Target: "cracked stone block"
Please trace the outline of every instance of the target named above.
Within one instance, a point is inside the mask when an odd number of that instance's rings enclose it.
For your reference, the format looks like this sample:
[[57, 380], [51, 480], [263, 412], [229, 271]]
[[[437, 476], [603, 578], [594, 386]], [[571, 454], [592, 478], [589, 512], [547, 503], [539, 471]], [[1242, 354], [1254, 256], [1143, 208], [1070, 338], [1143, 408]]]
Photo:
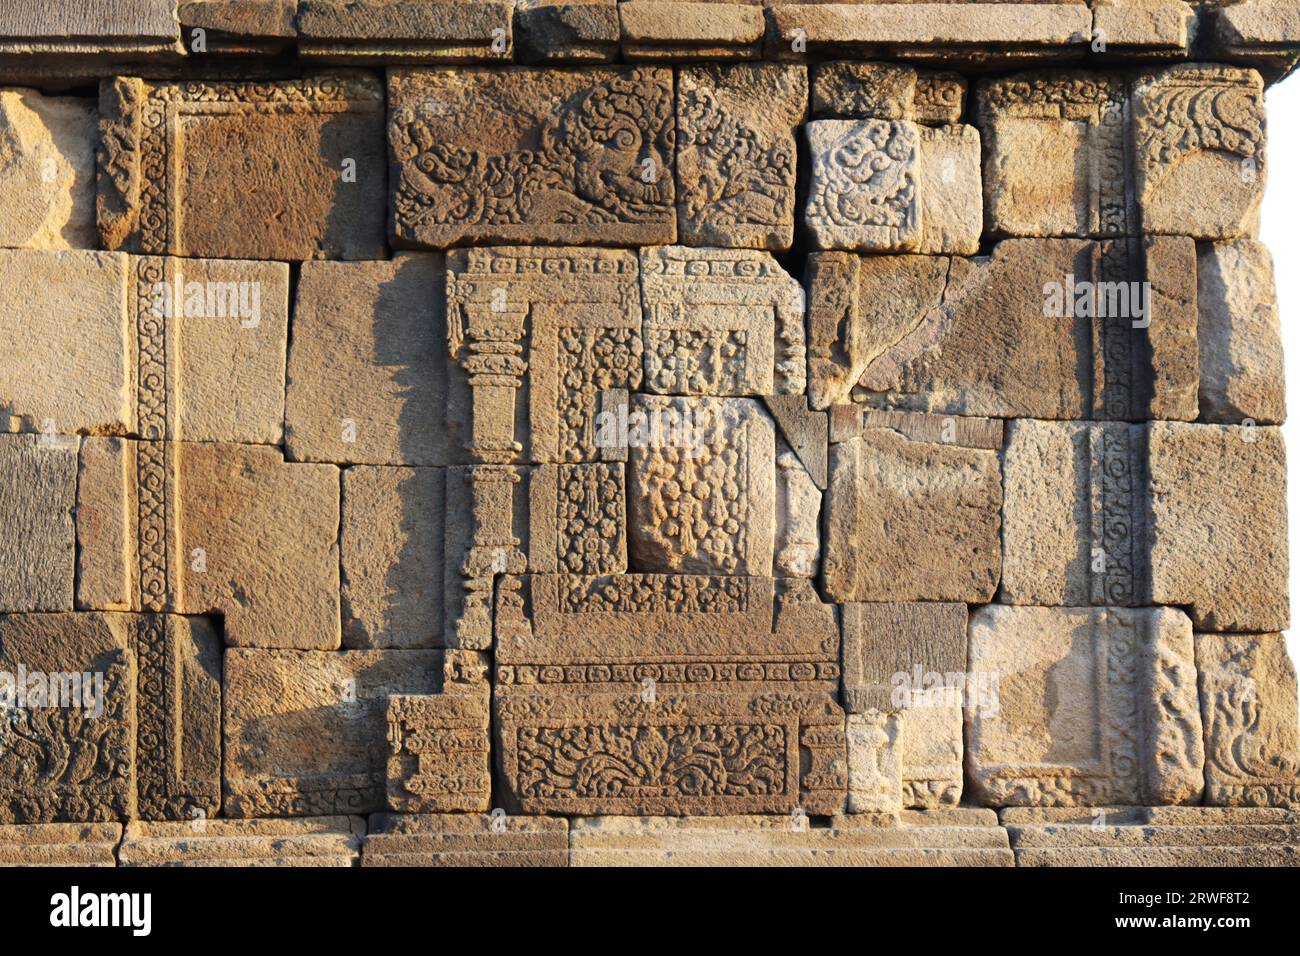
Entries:
[[203, 819], [186, 822], [164, 823], [133, 821], [127, 824], [119, 853], [122, 866], [275, 867], [349, 867], [357, 865], [367, 823], [362, 816], [317, 816], [295, 819]]
[[768, 253], [748, 250], [694, 249], [681, 245], [640, 250], [643, 333], [644, 390], [651, 392], [678, 395], [751, 396], [798, 394], [804, 390], [806, 379], [802, 288]]
[[371, 867], [517, 867], [563, 867], [568, 865], [569, 821], [563, 818], [510, 816], [498, 811], [491, 814], [377, 814], [371, 817], [362, 857], [362, 866]]
[[1201, 240], [1257, 237], [1266, 179], [1266, 143], [1263, 82], [1255, 71], [1205, 64], [1184, 64], [1144, 75], [1133, 82], [1132, 107], [1135, 150], [1135, 186], [1144, 232], [1193, 236]]
[[997, 693], [989, 700], [966, 703], [966, 763], [976, 802], [989, 806], [1095, 806], [1109, 804], [1198, 804], [1205, 784], [1201, 716], [1198, 702], [1191, 621], [1180, 611], [1172, 608], [1124, 609], [1014, 607], [997, 605], [976, 609], [970, 620], [969, 666], [971, 673], [996, 675]]
[[0, 614], [0, 699], [8, 713], [5, 730], [6, 746], [0, 749], [0, 823], [40, 823], [123, 820], [136, 815], [136, 659], [130, 648], [130, 616], [111, 614]]
[[346, 648], [410, 648], [442, 646], [444, 627], [443, 594], [444, 534], [445, 469], [356, 466], [342, 472], [341, 576], [342, 640]]
[[115, 853], [122, 836], [122, 825], [118, 823], [52, 823], [0, 826], [0, 867], [115, 867], [117, 863]]
[[0, 611], [71, 611], [76, 554], [73, 518], [76, 503], [78, 439], [49, 435], [0, 434]]
[[443, 653], [435, 650], [353, 650], [330, 652], [230, 648], [226, 651], [224, 701], [224, 813], [230, 817], [301, 816], [375, 812], [384, 808], [387, 767], [386, 727], [389, 696], [436, 693], [442, 685]]
[[440, 465], [461, 461], [466, 401], [463, 380], [451, 380], [447, 353], [443, 260], [440, 254], [409, 254], [387, 261], [358, 263], [316, 262], [303, 264], [296, 295], [285, 407], [287, 456], [294, 460], [376, 465]]
[[620, 29], [617, 0], [516, 0], [515, 13], [516, 29], [515, 33], [516, 55], [522, 62], [533, 63], [551, 62], [560, 63], [608, 62], [618, 58]]
[[786, 250], [794, 241], [796, 174], [796, 129], [807, 117], [808, 79], [803, 67], [769, 64], [682, 67], [677, 76], [676, 122], [677, 126], [676, 155], [678, 230], [682, 244]]
[[999, 579], [1001, 559], [999, 537], [1002, 492], [997, 452], [914, 439], [888, 427], [871, 427], [857, 437], [831, 446], [829, 489], [826, 496], [823, 580], [827, 592], [836, 602], [933, 600], [984, 603], [992, 599]]
[[1004, 485], [1001, 601], [1018, 605], [1077, 606], [1116, 605], [1134, 607], [1149, 604], [1150, 580], [1146, 426], [1118, 423], [1096, 424], [1017, 420], [1009, 423], [1003, 466]]
[[[472, 409], [467, 446], [473, 461], [502, 464], [515, 461], [550, 463], [625, 459], [628, 427], [626, 393], [639, 387], [642, 380], [642, 307], [637, 256], [632, 251], [562, 247], [517, 247], [455, 250], [447, 255], [447, 308], [450, 353], [467, 375]], [[604, 406], [620, 391], [624, 400]]]
[[284, 260], [386, 258], [384, 218], [387, 164], [383, 151], [384, 93], [378, 81], [359, 74], [338, 73], [263, 82], [156, 82], [130, 78], [106, 79], [101, 86], [98, 215], [99, 235], [105, 248], [155, 255]]
[[1271, 632], [1289, 625], [1285, 447], [1280, 430], [1272, 427], [1152, 423], [1149, 434], [1152, 590], [1155, 603], [1189, 607], [1198, 631]]
[[673, 175], [673, 83], [670, 69], [621, 67], [570, 71], [522, 68], [509, 71], [465, 68], [391, 71], [389, 78], [389, 141], [392, 159], [393, 232], [398, 243], [445, 247], [464, 242], [648, 245], [676, 241]]
[[820, 63], [811, 67], [812, 115], [817, 119], [863, 119], [904, 120], [939, 126], [959, 123], [963, 115], [967, 84], [959, 74], [924, 70], [898, 64], [855, 61]]
[[1263, 244], [1245, 240], [1207, 244], [1199, 246], [1197, 283], [1199, 292], [1200, 416], [1202, 421], [1226, 424], [1280, 424], [1285, 420], [1286, 408], [1282, 338], [1271, 255]]
[[920, 182], [921, 172], [921, 140], [919, 127], [908, 121], [862, 120], [816, 120], [805, 125], [812, 160], [811, 177], [804, 218], [815, 248], [878, 252], [919, 250], [922, 238]]
[[[1162, 237], [1144, 241], [1008, 240], [998, 244], [989, 258], [816, 255], [811, 277], [809, 337], [810, 393], [817, 408], [851, 399], [879, 409], [1007, 418], [1141, 420], [1150, 418], [1195, 419], [1197, 412], [1197, 307], [1187, 279], [1195, 273], [1196, 248], [1192, 240]], [[1020, 355], [1022, 361], [1008, 365], [1006, 354]]]
[[750, 399], [671, 398], [637, 395], [632, 399], [633, 414], [642, 413], [649, 422], [667, 423], [657, 438], [652, 433], [648, 441], [631, 442], [628, 467], [629, 510], [628, 531], [630, 564], [640, 572], [769, 575], [772, 569], [776, 516], [776, 428], [760, 404]]
[[513, 0], [423, 0], [417, 3], [388, 0], [298, 0], [296, 23], [299, 40], [298, 50], [301, 57], [332, 62], [365, 64], [511, 61]]
[[72, 97], [46, 97], [31, 89], [0, 89], [0, 153], [6, 160], [0, 175], [0, 247], [92, 249], [99, 244], [95, 224], [95, 149], [97, 122], [93, 101]]
[[1206, 802], [1218, 806], [1297, 806], [1300, 802], [1300, 718], [1297, 713], [1297, 675], [1282, 634], [1197, 634], [1195, 642], [1206, 758]]

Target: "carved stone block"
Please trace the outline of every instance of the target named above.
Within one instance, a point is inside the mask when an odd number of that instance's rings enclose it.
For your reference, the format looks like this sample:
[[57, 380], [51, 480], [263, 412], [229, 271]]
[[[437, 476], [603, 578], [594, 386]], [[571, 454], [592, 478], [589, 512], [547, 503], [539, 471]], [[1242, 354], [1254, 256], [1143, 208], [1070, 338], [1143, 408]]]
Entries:
[[136, 663], [130, 647], [130, 616], [111, 614], [0, 614], [0, 742], [0, 823], [37, 823], [123, 820], [136, 814]]
[[287, 455], [292, 460], [401, 465], [441, 465], [465, 461], [465, 423], [468, 411], [463, 379], [449, 368], [445, 312], [443, 256], [434, 254], [409, 254], [390, 261], [358, 263], [304, 263], [297, 287], [285, 409]]
[[601, 249], [523, 247], [456, 250], [447, 255], [447, 291], [450, 352], [465, 371], [473, 403], [468, 443], [472, 460], [493, 463], [517, 461], [574, 462], [602, 460], [604, 451], [627, 442], [619, 440], [628, 423], [600, 415], [602, 391], [636, 389], [642, 381], [641, 309], [637, 257], [631, 252]]
[[1222, 806], [1295, 806], [1300, 803], [1300, 719], [1297, 715], [1297, 679], [1283, 634], [1195, 634], [1195, 643], [1201, 710], [1205, 736], [1206, 803]]
[[226, 651], [224, 701], [224, 813], [232, 817], [285, 816], [373, 812], [383, 809], [386, 777], [386, 718], [389, 696], [435, 693], [442, 684], [443, 652], [429, 650], [287, 651], [233, 648]]
[[345, 648], [402, 648], [442, 646], [444, 629], [444, 543], [445, 469], [358, 466], [344, 470], [342, 477], [341, 535], [342, 637]]
[[1199, 239], [1249, 238], [1257, 235], [1266, 177], [1263, 81], [1255, 71], [1201, 64], [1183, 64], [1137, 78], [1132, 85], [1136, 191], [1145, 233], [1189, 235]]
[[393, 232], [398, 241], [444, 248], [465, 240], [505, 243], [606, 243], [633, 245], [675, 242], [676, 235], [673, 177], [673, 88], [671, 70], [653, 68], [594, 68], [582, 71], [495, 69], [393, 70], [389, 78], [389, 140], [393, 162]]
[[532, 469], [529, 480], [530, 509], [528, 566], [532, 572], [595, 575], [622, 573], [627, 570], [627, 499], [625, 466], [618, 462], [562, 465], [540, 465]]
[[997, 674], [998, 693], [992, 701], [966, 706], [966, 761], [976, 800], [988, 806], [1095, 806], [1107, 804], [1196, 804], [1204, 787], [1204, 759], [1190, 620], [1178, 609], [1030, 608], [992, 605], [975, 611], [970, 619], [970, 672]]
[[771, 573], [776, 519], [775, 484], [776, 461], [774, 425], [761, 406], [751, 399], [672, 399], [638, 395], [633, 398], [633, 408], [651, 420], [677, 423], [676, 435], [668, 434], [661, 441], [633, 442], [628, 463], [630, 557], [636, 571], [763, 575]]
[[908, 121], [865, 120], [860, 121], [818, 120], [805, 125], [812, 158], [811, 182], [804, 214], [815, 248], [880, 252], [917, 250], [922, 236], [920, 185], [920, 128]]
[[1013, 604], [1060, 606], [1116, 605], [1134, 607], [1150, 603], [1150, 579], [1146, 426], [1116, 423], [1094, 424], [1018, 420], [1010, 423], [1003, 463], [1004, 483], [1002, 601]]
[[643, 337], [644, 387], [647, 391], [665, 394], [731, 396], [802, 393], [806, 375], [802, 288], [765, 252], [701, 250], [678, 246], [641, 250], [641, 280], [644, 315]]
[[929, 125], [958, 124], [963, 116], [967, 82], [958, 74], [921, 70], [898, 64], [878, 62], [843, 61], [818, 64], [811, 67], [812, 115], [818, 119], [860, 119], [907, 120]]
[[677, 200], [680, 242], [690, 245], [740, 247], [780, 250], [789, 248], [794, 239], [796, 145], [794, 132], [806, 117], [808, 95], [807, 75], [802, 67], [771, 64], [738, 64], [734, 65], [685, 67], [677, 74], [676, 113], [677, 133], [676, 150]]
[[387, 776], [387, 806], [393, 811], [413, 813], [450, 812], [487, 812], [491, 796], [488, 688], [484, 683], [480, 692], [390, 696], [387, 713], [389, 749]]
[[902, 809], [902, 765], [899, 742], [900, 715], [875, 710], [848, 714], [846, 734], [848, 749], [848, 799], [847, 808], [849, 813], [886, 813]]
[[76, 503], [78, 439], [49, 435], [0, 434], [0, 611], [71, 611], [76, 549], [73, 528], [73, 514]]
[[837, 601], [896, 601], [931, 600], [982, 603], [990, 601], [997, 586], [1001, 562], [999, 534], [1002, 494], [998, 457], [992, 450], [911, 439], [890, 428], [867, 428], [861, 436], [831, 446], [829, 490], [826, 499], [823, 580], [828, 594]]
[[153, 82], [130, 78], [107, 80], [101, 85], [98, 226], [104, 247], [154, 255], [292, 260], [323, 258], [374, 259], [385, 257], [383, 213], [387, 174], [382, 142], [384, 95], [378, 82], [362, 75], [341, 73], [270, 82]]
[[1289, 624], [1285, 448], [1280, 430], [1270, 427], [1152, 423], [1149, 435], [1151, 499], [1151, 552], [1153, 600], [1158, 603], [1189, 607], [1197, 629], [1207, 631], [1266, 632], [1285, 628]]

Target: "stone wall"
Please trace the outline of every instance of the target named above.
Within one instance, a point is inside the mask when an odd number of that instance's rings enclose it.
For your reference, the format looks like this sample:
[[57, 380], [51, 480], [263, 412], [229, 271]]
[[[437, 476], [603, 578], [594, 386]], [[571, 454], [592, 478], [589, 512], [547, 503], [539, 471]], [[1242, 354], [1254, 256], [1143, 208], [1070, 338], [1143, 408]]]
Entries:
[[1263, 92], [1300, 58], [1300, 6], [1275, 0], [861, 3], [484, 0], [107, 0], [96, 5], [8, 0], [0, 20], [0, 584], [0, 862], [583, 865], [790, 863], [1004, 865], [1300, 863], [1300, 737], [1295, 673], [1281, 633], [1289, 624], [1281, 337], [1269, 255], [1256, 238], [1268, 169]]

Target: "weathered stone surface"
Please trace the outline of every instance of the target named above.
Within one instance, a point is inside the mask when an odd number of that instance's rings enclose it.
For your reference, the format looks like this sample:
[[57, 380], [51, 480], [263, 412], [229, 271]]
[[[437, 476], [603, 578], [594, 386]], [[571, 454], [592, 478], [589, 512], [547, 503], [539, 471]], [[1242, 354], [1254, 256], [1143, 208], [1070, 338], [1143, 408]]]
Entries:
[[1138, 226], [1131, 190], [1131, 161], [1126, 144], [1129, 116], [1127, 83], [1117, 75], [1069, 71], [1044, 74], [1030, 74], [988, 81], [979, 85], [977, 116], [985, 147], [984, 190], [988, 228], [996, 235], [1105, 237], [1136, 234]]
[[0, 173], [0, 246], [24, 248], [95, 248], [98, 243], [94, 222], [96, 117], [92, 101], [71, 97], [46, 97], [33, 90], [0, 90], [0, 153], [7, 159]]
[[1006, 836], [991, 811], [955, 810], [833, 817], [831, 828], [811, 827], [806, 815], [702, 817], [606, 817], [574, 819], [570, 828], [571, 866], [1012, 866], [1013, 862]]
[[71, 611], [75, 556], [73, 512], [76, 503], [78, 439], [49, 435], [0, 434], [0, 611]]
[[[189, 614], [223, 613], [228, 646], [334, 649], [340, 644], [339, 577], [339, 472], [333, 465], [286, 464], [275, 448], [208, 443], [166, 444], [164, 453], [178, 458], [177, 547], [172, 556], [182, 567], [167, 566], [174, 608]], [[142, 527], [137, 553], [148, 551]]]
[[997, 419], [871, 409], [856, 405], [835, 405], [828, 411], [831, 422], [830, 443], [837, 443], [870, 433], [872, 429], [889, 429], [913, 441], [958, 445], [962, 447], [1000, 451], [1003, 446], [1004, 423]]
[[812, 577], [816, 575], [820, 559], [820, 511], [822, 494], [813, 478], [796, 453], [789, 448], [785, 441], [779, 439], [777, 444], [775, 498], [776, 524], [773, 573], [779, 576]]
[[912, 707], [914, 699], [921, 706], [935, 706], [955, 701], [959, 707], [965, 692], [967, 641], [967, 606], [956, 603], [919, 602], [915, 603], [848, 603], [841, 608], [843, 627], [843, 679], [845, 708], [851, 713], [900, 711]]
[[[1197, 253], [1191, 240], [1164, 237], [1140, 242], [1095, 243], [1076, 240], [1011, 240], [1000, 243], [989, 258], [816, 256], [812, 277], [809, 342], [810, 392], [815, 408], [851, 398], [877, 408], [991, 417], [1138, 420], [1150, 418], [1195, 419], [1197, 411], [1196, 299], [1187, 289]], [[1006, 354], [1016, 354], [1022, 360], [1008, 364]]]
[[712, 60], [753, 57], [764, 34], [765, 24], [762, 8], [748, 0], [731, 1], [683, 2], [679, 0], [619, 0], [619, 11], [623, 54], [626, 59], [705, 59]]
[[1263, 632], [1283, 629], [1289, 625], [1285, 447], [1279, 429], [1268, 427], [1153, 423], [1149, 429], [1152, 590], [1155, 603], [1188, 606], [1199, 631]]
[[0, 701], [8, 712], [0, 756], [0, 823], [36, 823], [121, 820], [135, 815], [136, 733], [136, 664], [129, 646], [130, 616], [109, 614], [0, 614]]
[[931, 809], [956, 806], [961, 799], [963, 786], [963, 712], [959, 703], [949, 706], [914, 706], [898, 714], [899, 732], [898, 744], [901, 764], [902, 801], [903, 807]]
[[976, 801], [989, 806], [1199, 803], [1204, 785], [1204, 756], [1190, 620], [1178, 609], [1116, 609], [1011, 607], [994, 605], [976, 610], [970, 620], [969, 671], [996, 675], [998, 692], [991, 704], [966, 704], [966, 762]]
[[1199, 239], [1249, 238], [1257, 235], [1266, 178], [1263, 82], [1255, 71], [1198, 64], [1181, 65], [1134, 80], [1132, 106], [1135, 158], [1135, 185], [1144, 232], [1194, 236]]
[[867, 428], [861, 436], [831, 446], [829, 488], [826, 499], [823, 580], [827, 593], [837, 601], [897, 601], [924, 600], [988, 602], [996, 589], [1000, 570], [999, 526], [1002, 495], [997, 453], [988, 450], [914, 440], [888, 428]]
[[222, 647], [220, 630], [205, 619], [172, 615], [146, 614], [132, 616], [130, 633], [136, 668], [136, 767], [138, 816], [144, 819], [199, 820], [214, 816], [221, 807]]
[[920, 187], [921, 165], [920, 129], [913, 122], [876, 120], [816, 120], [805, 126], [812, 159], [811, 179], [804, 216], [814, 247], [821, 249], [844, 249], [869, 252], [912, 251], [920, 248], [922, 233]]
[[1238, 241], [1200, 245], [1198, 259], [1200, 377], [1200, 420], [1225, 424], [1280, 424], [1285, 418], [1286, 408], [1281, 328], [1277, 305], [1271, 256], [1263, 243]]
[[676, 98], [676, 164], [679, 241], [688, 245], [742, 247], [780, 250], [789, 248], [794, 239], [796, 168], [795, 129], [806, 119], [809, 83], [803, 67], [764, 64], [735, 65], [686, 67], [678, 72]]
[[1008, 808], [1000, 813], [1019, 866], [1300, 866], [1295, 846], [1297, 835], [1296, 820], [1285, 811], [1274, 811], [1278, 817], [1260, 817], [1257, 810], [1204, 807], [1096, 807], [1071, 810], [1060, 808]]
[[848, 812], [852, 814], [893, 812], [902, 809], [902, 764], [899, 739], [901, 715], [874, 710], [848, 714], [846, 732], [848, 756]]
[[11, 0], [0, 13], [0, 53], [36, 53], [47, 51], [76, 54], [96, 52], [102, 49], [136, 55], [178, 52], [177, 30], [173, 12], [175, 0], [106, 0], [89, 8], [72, 4], [43, 2], [39, 0]]
[[[390, 696], [387, 714], [388, 730], [387, 805], [390, 810], [410, 813], [487, 812], [491, 798], [488, 661], [485, 655], [470, 651], [449, 651], [444, 674], [443, 694]], [[452, 663], [458, 657], [460, 671], [452, 671]]]
[[643, 334], [644, 390], [664, 394], [727, 396], [798, 394], [804, 390], [806, 378], [802, 288], [765, 252], [700, 249], [676, 246], [641, 250], [641, 290], [644, 315]]
[[812, 115], [818, 119], [861, 119], [906, 120], [935, 125], [955, 124], [960, 122], [964, 109], [967, 82], [957, 74], [926, 71], [898, 64], [851, 61], [817, 64], [811, 68]]
[[824, 490], [827, 484], [827, 464], [829, 423], [827, 414], [810, 410], [806, 397], [802, 394], [786, 395], [764, 395], [763, 399], [765, 406], [776, 422], [779, 435], [795, 454], [803, 468], [819, 490]]
[[1284, 77], [1295, 67], [1297, 60], [1297, 39], [1300, 35], [1300, 8], [1291, 3], [1278, 3], [1273, 0], [1239, 0], [1239, 2], [1216, 11], [1214, 26], [1214, 42], [1216, 57], [1248, 65], [1260, 70], [1270, 82]]
[[[393, 162], [393, 233], [399, 242], [444, 247], [466, 240], [480, 242], [649, 244], [674, 242], [676, 237], [673, 178], [673, 99], [671, 70], [652, 68], [596, 68], [580, 71], [518, 69], [506, 70], [460, 69], [394, 70], [389, 77], [389, 140]], [[476, 118], [471, 130], [464, 127], [465, 116]]]
[[1194, 635], [1206, 756], [1206, 803], [1225, 806], [1300, 806], [1300, 719], [1297, 715], [1297, 685], [1295, 669], [1287, 651], [1285, 639], [1281, 634], [1200, 634]]
[[101, 125], [98, 194], [98, 222], [101, 241], [106, 248], [157, 255], [294, 260], [321, 258], [365, 259], [385, 257], [383, 218], [387, 166], [382, 152], [383, 87], [365, 76], [341, 73], [262, 83], [204, 82], [169, 83], [123, 78], [103, 82], [100, 94]]
[[[183, 27], [196, 28], [240, 38], [294, 38], [298, 32], [295, 23], [300, 0], [181, 0], [177, 4], [177, 17]], [[192, 31], [185, 39], [193, 40]]]
[[568, 864], [569, 822], [563, 818], [508, 816], [498, 809], [489, 815], [449, 814], [377, 814], [371, 817], [362, 859], [362, 866], [421, 867], [459, 867], [482, 866], [505, 867], [562, 867]]
[[0, 826], [0, 867], [113, 867], [117, 865], [115, 852], [122, 835], [122, 825], [118, 823], [54, 823]]
[[76, 607], [80, 610], [130, 610], [138, 590], [134, 549], [137, 496], [135, 481], [135, 444], [124, 439], [88, 437], [81, 440], [76, 483]]
[[628, 251], [578, 248], [519, 247], [457, 250], [447, 254], [447, 297], [450, 352], [467, 374], [473, 407], [467, 447], [473, 461], [595, 462], [626, 447], [627, 418], [602, 416], [602, 393], [635, 390], [642, 382], [642, 313], [637, 256]]
[[627, 491], [625, 466], [621, 462], [560, 465], [540, 465], [531, 470], [529, 481], [529, 540], [528, 567], [532, 572], [594, 575], [623, 573], [628, 569], [627, 528]]
[[226, 651], [224, 701], [224, 811], [229, 817], [304, 816], [344, 812], [367, 813], [383, 809], [386, 777], [386, 715], [390, 695], [437, 693], [442, 683], [443, 652], [428, 650], [363, 650], [326, 653], [233, 648]]
[[415, 3], [386, 0], [298, 0], [297, 24], [300, 56], [346, 63], [388, 63], [469, 62], [480, 60], [511, 60], [513, 0], [425, 0]]
[[251, 867], [274, 866], [315, 867], [347, 867], [356, 866], [367, 824], [361, 816], [317, 816], [298, 819], [195, 820], [190, 822], [160, 823], [133, 821], [127, 824], [119, 855], [121, 866], [152, 866]]
[[678, 442], [632, 443], [628, 467], [629, 503], [629, 552], [633, 568], [643, 572], [762, 575], [772, 574], [776, 515], [776, 442], [774, 425], [759, 403], [749, 399], [672, 399], [637, 395], [632, 407], [652, 420], [681, 422]]
[[1095, 424], [1019, 420], [1009, 423], [1003, 466], [1002, 600], [1009, 604], [1060, 606], [1116, 605], [1134, 607], [1149, 603], [1150, 579], [1146, 426], [1117, 423]]
[[445, 469], [358, 466], [342, 472], [341, 564], [343, 645], [350, 648], [404, 648], [441, 646], [444, 627], [443, 601]]
[[446, 340], [443, 257], [435, 254], [409, 254], [388, 261], [359, 263], [305, 263], [297, 287], [285, 409], [287, 455], [294, 460], [397, 465], [437, 465], [463, 461], [465, 400], [462, 379], [450, 380]]
[[920, 128], [920, 175], [918, 179], [922, 238], [917, 251], [926, 254], [942, 254], [975, 255], [979, 250], [983, 221], [981, 201], [981, 149], [978, 129], [965, 124]]
[[[22, 341], [23, 349], [8, 348], [0, 352], [0, 415], [18, 419], [21, 430], [67, 435], [79, 432], [126, 434], [135, 426], [127, 329], [124, 315], [129, 279], [128, 257], [109, 253], [73, 251], [0, 250], [0, 328], [9, 341]], [[39, 290], [39, 306], [33, 310], [33, 291]]]
[[1102, 54], [1137, 55], [1154, 58], [1165, 56], [1173, 58], [1186, 56], [1197, 28], [1197, 15], [1192, 5], [1182, 0], [1098, 0], [1094, 5], [1094, 26], [1093, 41], [1095, 52]]
[[517, 58], [524, 62], [605, 62], [617, 58], [620, 30], [617, 0], [515, 0], [515, 38]]

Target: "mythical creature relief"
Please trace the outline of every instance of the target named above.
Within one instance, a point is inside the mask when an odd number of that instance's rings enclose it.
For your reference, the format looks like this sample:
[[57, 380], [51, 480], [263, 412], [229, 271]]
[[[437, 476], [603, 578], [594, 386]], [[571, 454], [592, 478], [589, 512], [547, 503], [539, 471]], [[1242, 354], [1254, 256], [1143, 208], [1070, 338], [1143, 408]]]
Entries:
[[393, 111], [389, 137], [402, 173], [393, 202], [399, 231], [410, 235], [423, 225], [556, 223], [569, 224], [658, 222], [672, 215], [673, 106], [670, 89], [638, 69], [589, 87], [554, 106], [536, 134], [537, 147], [492, 154], [451, 141], [449, 123], [422, 107], [404, 106]]

